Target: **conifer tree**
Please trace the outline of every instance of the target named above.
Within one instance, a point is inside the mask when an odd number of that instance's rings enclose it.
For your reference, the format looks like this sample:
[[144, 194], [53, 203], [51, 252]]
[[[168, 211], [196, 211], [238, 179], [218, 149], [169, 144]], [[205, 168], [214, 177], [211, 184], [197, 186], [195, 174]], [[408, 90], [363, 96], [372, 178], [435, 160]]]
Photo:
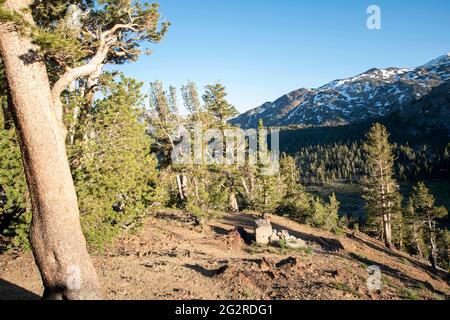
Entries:
[[206, 111], [210, 113], [215, 118], [222, 129], [227, 126], [227, 121], [238, 114], [234, 106], [228, 103], [226, 99], [227, 94], [226, 89], [221, 83], [217, 83], [215, 84], [206, 86], [206, 90], [203, 96]]
[[[305, 223], [310, 211], [310, 204], [311, 198], [306, 192], [300, 181], [300, 173], [294, 157], [284, 154], [283, 154], [280, 160], [280, 173], [282, 181], [283, 190], [280, 194], [284, 194], [277, 209], [278, 214], [287, 214], [301, 220]], [[278, 188], [279, 192], [281, 188], [279, 184]]]
[[186, 84], [181, 87], [182, 96], [185, 108], [189, 112], [190, 120], [195, 122], [196, 121], [202, 121], [202, 117], [203, 109], [199, 97], [196, 84], [192, 81], [190, 81]]
[[[204, 111], [205, 115], [202, 119], [204, 127], [212, 129], [219, 130], [222, 136], [225, 137], [226, 130], [231, 128], [231, 126], [227, 121], [238, 113], [234, 107], [226, 99], [227, 94], [226, 89], [222, 84], [217, 83], [215, 84], [206, 86], [205, 91], [202, 97], [204, 102]], [[239, 206], [237, 200], [238, 180], [238, 166], [234, 163], [226, 163], [227, 157], [227, 138], [223, 142], [222, 156], [225, 161], [220, 165], [212, 165], [211, 168], [219, 173], [223, 180], [222, 188], [221, 192], [228, 201], [227, 207], [232, 211], [239, 211]], [[234, 150], [230, 151], [234, 154]]]
[[[0, 202], [0, 233], [12, 238], [12, 245], [27, 248], [29, 247], [28, 234], [29, 225], [31, 221], [31, 213], [28, 192], [23, 168], [18, 140], [13, 124], [7, 126], [3, 125], [5, 121], [3, 116], [0, 112]], [[2, 101], [6, 105], [6, 96]]]
[[413, 189], [410, 199], [410, 203], [413, 214], [413, 222], [419, 226], [421, 232], [423, 232], [429, 255], [429, 259], [434, 269], [437, 269], [437, 264], [439, 251], [437, 237], [437, 222], [448, 214], [447, 210], [443, 207], [439, 207], [435, 206], [435, 200], [434, 196], [430, 194], [429, 190], [423, 182], [419, 182]]
[[363, 182], [365, 186], [364, 192], [364, 196], [369, 217], [377, 220], [381, 217], [384, 242], [387, 248], [392, 249], [394, 248], [392, 241], [392, 215], [399, 213], [398, 202], [398, 186], [394, 177], [394, 159], [391, 145], [388, 140], [389, 135], [385, 127], [377, 123], [372, 126], [366, 137], [366, 141], [363, 147], [368, 159], [367, 162], [369, 169]]
[[122, 229], [134, 225], [138, 222], [138, 218], [145, 214], [148, 207], [158, 200], [156, 160], [150, 152], [151, 139], [146, 133], [146, 127], [139, 121], [143, 111], [143, 96], [141, 92], [142, 84], [133, 79], [127, 78], [122, 75], [105, 74], [99, 83], [104, 98], [96, 100], [89, 112], [89, 121], [83, 129], [84, 140], [78, 142], [69, 149], [70, 160], [80, 205], [80, 213], [83, 230], [90, 244], [99, 247], [108, 241]]
[[274, 159], [271, 152], [268, 147], [267, 138], [267, 130], [266, 130], [262, 119], [259, 120], [258, 135], [258, 160], [256, 168], [256, 176], [257, 190], [256, 205], [257, 209], [261, 210], [263, 214], [273, 212], [281, 199], [277, 191], [277, 184], [280, 180], [279, 169], [279, 159]]
[[150, 82], [149, 112], [147, 114], [147, 120], [150, 126], [149, 133], [153, 137], [152, 151], [158, 154], [162, 170], [167, 170], [169, 176], [175, 172], [174, 180], [175, 179], [178, 197], [177, 201], [184, 205], [187, 203], [190, 197], [189, 192], [188, 173], [189, 169], [187, 165], [183, 163], [174, 163], [174, 155], [179, 156], [181, 160], [185, 159], [190, 160], [185, 156], [191, 156], [187, 150], [182, 150], [182, 154], [176, 154], [178, 144], [184, 139], [189, 137], [183, 136], [187, 133], [181, 131], [183, 125], [185, 125], [179, 113], [177, 102], [176, 91], [174, 87], [170, 87], [168, 92], [165, 90], [161, 81]]
[[322, 203], [319, 198], [314, 198], [311, 202], [311, 212], [307, 218], [307, 223], [315, 227], [330, 231], [338, 232], [339, 214], [339, 210], [340, 204], [334, 193], [329, 198], [329, 203], [327, 204]]

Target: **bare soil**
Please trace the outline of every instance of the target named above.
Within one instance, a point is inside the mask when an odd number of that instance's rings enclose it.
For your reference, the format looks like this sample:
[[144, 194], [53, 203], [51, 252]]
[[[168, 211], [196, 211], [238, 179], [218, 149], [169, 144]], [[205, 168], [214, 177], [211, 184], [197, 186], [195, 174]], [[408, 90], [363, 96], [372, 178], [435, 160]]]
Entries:
[[[343, 299], [446, 299], [450, 298], [449, 275], [444, 271], [434, 273], [427, 262], [418, 260], [402, 252], [385, 250], [381, 243], [362, 234], [349, 231], [340, 236], [312, 228], [278, 216], [270, 217], [274, 228], [278, 230], [286, 229], [291, 234], [306, 241], [311, 249], [298, 251], [286, 250], [281, 248], [257, 246], [234, 230], [238, 227], [244, 228], [251, 239], [253, 222], [258, 216], [250, 214], [228, 214], [207, 223], [203, 226], [196, 226], [182, 211], [162, 210], [147, 219], [139, 232], [133, 235], [124, 234], [101, 254], [92, 254], [103, 289], [105, 298], [110, 299], [283, 299], [312, 299], [316, 300]], [[40, 277], [31, 253], [6, 252], [0, 255], [0, 299], [40, 299], [43, 291]], [[367, 286], [368, 266], [378, 265], [382, 271], [382, 290], [370, 291]]]

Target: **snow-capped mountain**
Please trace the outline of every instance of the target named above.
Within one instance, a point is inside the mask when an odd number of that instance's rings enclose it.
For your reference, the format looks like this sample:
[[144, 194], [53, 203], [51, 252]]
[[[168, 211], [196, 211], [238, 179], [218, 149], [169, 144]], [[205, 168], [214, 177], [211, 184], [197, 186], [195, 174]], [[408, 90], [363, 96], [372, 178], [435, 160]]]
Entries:
[[415, 101], [427, 94], [435, 87], [450, 80], [450, 52], [423, 65], [413, 69], [400, 68], [372, 69], [351, 78], [336, 80], [316, 89], [299, 89], [281, 97], [273, 102], [268, 102], [237, 117], [229, 122], [245, 128], [257, 127], [259, 119], [263, 119], [264, 123], [269, 126], [345, 124], [361, 121], [369, 118], [387, 115], [397, 106]]

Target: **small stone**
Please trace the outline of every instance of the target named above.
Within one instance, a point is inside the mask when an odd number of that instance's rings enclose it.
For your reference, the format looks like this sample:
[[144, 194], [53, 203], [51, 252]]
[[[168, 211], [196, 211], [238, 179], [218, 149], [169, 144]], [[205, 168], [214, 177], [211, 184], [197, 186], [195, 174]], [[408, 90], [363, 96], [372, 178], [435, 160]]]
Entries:
[[269, 239], [272, 235], [273, 231], [270, 221], [265, 219], [260, 219], [256, 221], [255, 222], [256, 225], [255, 232], [256, 243], [265, 245], [269, 244]]
[[280, 237], [275, 233], [273, 233], [269, 239], [269, 243], [273, 245], [278, 245], [280, 240]]
[[245, 242], [241, 235], [241, 234], [238, 229], [237, 227], [228, 234], [227, 241], [227, 245], [232, 249], [236, 250], [240, 250], [246, 246]]
[[298, 249], [305, 248], [307, 247], [306, 242], [301, 239], [293, 238], [295, 239], [288, 239], [290, 240], [286, 242], [286, 247], [290, 249]]
[[282, 231], [278, 233], [278, 235], [280, 238], [280, 239], [288, 241], [290, 237], [290, 236], [287, 230], [282, 230]]

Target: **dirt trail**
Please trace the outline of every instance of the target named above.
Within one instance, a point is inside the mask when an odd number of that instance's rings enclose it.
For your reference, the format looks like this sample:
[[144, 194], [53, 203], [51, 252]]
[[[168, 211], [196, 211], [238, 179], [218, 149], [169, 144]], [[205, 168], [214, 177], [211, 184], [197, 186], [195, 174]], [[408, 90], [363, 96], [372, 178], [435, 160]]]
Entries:
[[[106, 298], [111, 299], [445, 299], [449, 297], [450, 291], [447, 274], [433, 274], [427, 264], [400, 252], [390, 252], [384, 249], [382, 244], [363, 235], [346, 234], [339, 236], [296, 223], [283, 217], [270, 217], [275, 229], [287, 229], [289, 233], [308, 242], [312, 250], [284, 251], [279, 248], [261, 247], [246, 243], [230, 231], [243, 226], [249, 233], [255, 216], [243, 214], [225, 216], [202, 227], [195, 227], [181, 212], [164, 210], [147, 220], [144, 227], [137, 235], [123, 235], [103, 254], [93, 257]], [[0, 299], [39, 299], [43, 291], [39, 275], [30, 253], [22, 254], [7, 253], [0, 256]], [[371, 293], [366, 286], [369, 265], [378, 265], [382, 271], [382, 290]]]

